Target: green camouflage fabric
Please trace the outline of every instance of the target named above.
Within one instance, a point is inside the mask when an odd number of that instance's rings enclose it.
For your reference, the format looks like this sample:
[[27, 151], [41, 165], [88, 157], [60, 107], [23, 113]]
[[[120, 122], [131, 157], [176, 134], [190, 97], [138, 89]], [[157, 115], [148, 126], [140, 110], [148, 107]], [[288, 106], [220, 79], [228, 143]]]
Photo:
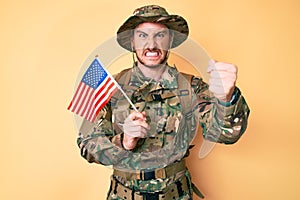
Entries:
[[[191, 195], [187, 194], [183, 195], [185, 196], [177, 197], [179, 198], [175, 200], [190, 200], [191, 199]], [[111, 200], [127, 200], [125, 199], [124, 199], [116, 195], [111, 195], [113, 196], [110, 196], [106, 199]]]
[[[149, 192], [151, 193], [163, 191], [167, 189], [170, 184], [174, 184], [175, 180], [179, 180], [184, 176], [185, 176], [190, 184], [191, 184], [191, 177], [189, 172], [185, 170], [182, 174], [178, 174], [175, 176], [173, 176], [163, 180], [162, 179], [152, 180], [142, 181], [144, 180], [138, 180], [126, 181], [124, 178], [120, 177], [113, 177], [112, 175], [111, 179], [115, 178], [121, 183], [125, 186], [136, 191], [143, 192]], [[192, 198], [192, 194], [193, 192], [191, 187], [189, 192], [184, 192], [183, 195], [178, 197], [177, 200], [189, 200]], [[122, 198], [117, 194], [114, 194], [111, 190], [108, 196], [108, 200], [125, 200]]]
[[[143, 95], [144, 90], [148, 90], [152, 92], [162, 92], [166, 90], [161, 88], [168, 88], [171, 92], [178, 89], [176, 77], [177, 69], [168, 66], [159, 83], [153, 83], [154, 87], [143, 84], [147, 81], [150, 82], [148, 78], [144, 77], [137, 67], [134, 67], [128, 88], [122, 86], [126, 92], [132, 99], [140, 111], [145, 110], [148, 118], [148, 122], [151, 128], [149, 138], [140, 141], [137, 147], [132, 151], [125, 151], [121, 144], [122, 134], [122, 129], [120, 126], [132, 110], [124, 97], [117, 94], [112, 98], [110, 103], [101, 111], [98, 117], [98, 121], [94, 124], [84, 121], [81, 128], [77, 142], [81, 150], [81, 155], [90, 162], [100, 163], [104, 165], [114, 165], [115, 167], [127, 169], [151, 169], [142, 165], [149, 161], [149, 166], [155, 168], [160, 167], [164, 164], [169, 164], [180, 159], [184, 156], [193, 137], [196, 119], [190, 120], [191, 124], [187, 123], [183, 123], [187, 121], [187, 117], [181, 112], [181, 103], [178, 96], [174, 96], [163, 101], [144, 102]], [[228, 144], [235, 143], [246, 129], [249, 109], [242, 95], [239, 95], [234, 105], [224, 106], [213, 97], [210, 96], [207, 84], [203, 82], [201, 78], [194, 77], [191, 83], [195, 93], [191, 98], [197, 98], [197, 109], [192, 113], [199, 113], [199, 122], [203, 130], [203, 135], [205, 139], [216, 142]], [[181, 146], [184, 141], [186, 146], [181, 149], [183, 151], [170, 154], [163, 154], [167, 151], [156, 152], [169, 144], [174, 144], [174, 137], [178, 140]], [[187, 126], [191, 127], [186, 132], [190, 131], [193, 133], [176, 134], [176, 130], [180, 128], [184, 128]], [[155, 155], [156, 163], [151, 163], [151, 150], [161, 155]], [[140, 88], [140, 92], [134, 91], [133, 88]], [[182, 139], [175, 137], [179, 134]], [[164, 159], [165, 155], [170, 155]]]
[[144, 6], [136, 9], [133, 13], [134, 16], [147, 17], [163, 16], [167, 16], [169, 15], [167, 11], [163, 8], [157, 5], [147, 5], [149, 6]]
[[[123, 96], [118, 92], [111, 98], [110, 103], [105, 106], [99, 114], [95, 123], [84, 120], [80, 129], [79, 136], [77, 142], [81, 151], [81, 155], [89, 162], [93, 162], [105, 165], [112, 165], [116, 169], [134, 172], [137, 170], [153, 170], [156, 168], [161, 168], [180, 160], [188, 156], [189, 146], [195, 135], [198, 123], [202, 128], [202, 133], [205, 139], [215, 142], [229, 144], [235, 143], [239, 139], [246, 129], [248, 116], [250, 111], [242, 95], [236, 88], [234, 103], [226, 105], [210, 95], [207, 84], [200, 77], [193, 77], [191, 81], [183, 84], [178, 82], [180, 75], [175, 67], [167, 66], [159, 82], [155, 82], [146, 77], [144, 77], [138, 67], [134, 67], [127, 73], [118, 80], [121, 86], [132, 101], [140, 111], [145, 111], [147, 116], [147, 121], [150, 126], [149, 136], [144, 139], [140, 139], [135, 149], [131, 151], [125, 150], [122, 145], [123, 132], [122, 127], [123, 122], [132, 110], [129, 104]], [[126, 186], [140, 190], [151, 191], [160, 190], [170, 183], [170, 179], [145, 181], [139, 180], [131, 181], [127, 181], [120, 177], [115, 177]], [[155, 99], [159, 94], [161, 99]]]
[[[110, 200], [126, 200], [122, 198], [117, 196], [117, 195], [113, 196], [112, 196], [107, 199]], [[184, 195], [183, 197], [179, 197], [177, 200], [190, 200], [190, 198], [191, 200], [190, 195], [186, 194], [188, 195]]]

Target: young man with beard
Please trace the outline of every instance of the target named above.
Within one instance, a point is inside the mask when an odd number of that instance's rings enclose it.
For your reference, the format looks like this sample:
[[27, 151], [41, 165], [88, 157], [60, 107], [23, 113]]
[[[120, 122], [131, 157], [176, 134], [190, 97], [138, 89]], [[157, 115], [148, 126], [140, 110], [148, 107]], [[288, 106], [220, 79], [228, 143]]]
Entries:
[[93, 124], [85, 121], [82, 126], [79, 134], [78, 141], [82, 156], [89, 161], [105, 165], [113, 165], [114, 170], [111, 180], [111, 186], [106, 199], [113, 200], [147, 200], [192, 199], [192, 194], [194, 190], [201, 196], [192, 183], [190, 174], [185, 165], [185, 159], [188, 155], [190, 143], [196, 132], [197, 122], [201, 125], [204, 138], [216, 142], [228, 144], [235, 143], [246, 130], [249, 109], [240, 91], [235, 85], [237, 77], [237, 67], [231, 64], [219, 62], [211, 62], [207, 70], [210, 75], [208, 85], [200, 78], [178, 72], [176, 68], [168, 65], [167, 61], [170, 49], [178, 46], [187, 39], [189, 30], [187, 23], [181, 16], [168, 14], [164, 8], [154, 5], [137, 8], [134, 13], [119, 29], [117, 33], [117, 41], [124, 48], [133, 53], [134, 62], [133, 67], [117, 74], [116, 79], [137, 108], [138, 112], [133, 109], [121, 94], [117, 93], [101, 111], [97, 118], [97, 122]]

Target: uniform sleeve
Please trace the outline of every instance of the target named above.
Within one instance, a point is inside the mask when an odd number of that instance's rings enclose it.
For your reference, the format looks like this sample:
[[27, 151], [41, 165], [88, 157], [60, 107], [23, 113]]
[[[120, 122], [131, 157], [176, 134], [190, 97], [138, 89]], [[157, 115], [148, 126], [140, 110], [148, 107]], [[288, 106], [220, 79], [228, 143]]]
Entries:
[[216, 98], [211, 95], [208, 89], [208, 85], [200, 78], [193, 78], [192, 82], [192, 86], [197, 96], [197, 100], [199, 109], [199, 121], [202, 128], [203, 132], [204, 139], [215, 142], [228, 144], [232, 144], [236, 142], [240, 138], [247, 128], [247, 124], [248, 118], [250, 111], [248, 106], [244, 98], [241, 94], [240, 90], [236, 87], [232, 100], [229, 102], [221, 102]]
[[112, 165], [117, 163], [121, 161], [121, 159], [125, 157], [127, 153], [122, 147], [121, 143], [122, 139], [122, 133], [114, 131], [112, 127], [111, 116], [111, 111], [109, 106], [105, 106], [98, 115], [95, 123], [92, 123], [86, 120], [84, 120], [79, 131], [79, 135], [77, 141], [77, 143], [80, 149], [81, 156], [85, 158], [89, 162], [93, 162], [105, 165]]

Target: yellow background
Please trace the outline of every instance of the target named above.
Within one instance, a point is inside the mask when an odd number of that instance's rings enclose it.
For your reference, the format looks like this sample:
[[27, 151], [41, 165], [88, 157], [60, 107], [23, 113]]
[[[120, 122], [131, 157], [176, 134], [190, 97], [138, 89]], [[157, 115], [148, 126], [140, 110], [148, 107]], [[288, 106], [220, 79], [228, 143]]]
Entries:
[[6, 1], [2, 0], [0, 9], [1, 119], [1, 136], [0, 199], [7, 200], [29, 199], [56, 200], [66, 199], [79, 200], [95, 200], [104, 199], [108, 188], [111, 169], [95, 164], [89, 164], [82, 158], [76, 145], [77, 130], [71, 112], [66, 110], [73, 94], [73, 88], [82, 63], [96, 46], [114, 35], [117, 29], [136, 7], [150, 3], [161, 4], [171, 13], [180, 14], [186, 18], [190, 26], [190, 36], [204, 47], [213, 58], [220, 61], [231, 62], [239, 67], [238, 85], [241, 89], [251, 109], [248, 129], [240, 141], [232, 146], [217, 145], [209, 155], [201, 160], [196, 158], [200, 145], [194, 149], [189, 161], [189, 167], [192, 171], [193, 179], [206, 196], [206, 200], [277, 199], [285, 199], [292, 200], [300, 198], [299, 183], [300, 174], [299, 137], [299, 81], [300, 63], [299, 59], [300, 31], [300, 1], [296, 0], [214, 0], [208, 1], [188, 0], [184, 1], [174, 0], [149, 1], [141, 0], [118, 1], [114, 0], [84, 0]]

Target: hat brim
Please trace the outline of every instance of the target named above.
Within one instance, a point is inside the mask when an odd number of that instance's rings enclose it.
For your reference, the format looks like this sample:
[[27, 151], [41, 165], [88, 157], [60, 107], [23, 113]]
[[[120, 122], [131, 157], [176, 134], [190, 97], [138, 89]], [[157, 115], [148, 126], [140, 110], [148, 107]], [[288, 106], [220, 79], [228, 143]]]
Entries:
[[126, 20], [124, 24], [118, 29], [117, 34], [117, 40], [120, 46], [121, 46], [129, 51], [132, 51], [131, 44], [131, 39], [133, 31], [138, 25], [142, 23], [147, 22], [159, 23], [164, 25], [168, 28], [173, 31], [174, 36], [171, 48], [174, 48], [178, 46], [186, 40], [188, 36], [189, 32], [188, 24], [187, 23], [185, 19], [178, 15], [169, 15], [165, 16], [146, 17], [136, 16], [132, 16]]

